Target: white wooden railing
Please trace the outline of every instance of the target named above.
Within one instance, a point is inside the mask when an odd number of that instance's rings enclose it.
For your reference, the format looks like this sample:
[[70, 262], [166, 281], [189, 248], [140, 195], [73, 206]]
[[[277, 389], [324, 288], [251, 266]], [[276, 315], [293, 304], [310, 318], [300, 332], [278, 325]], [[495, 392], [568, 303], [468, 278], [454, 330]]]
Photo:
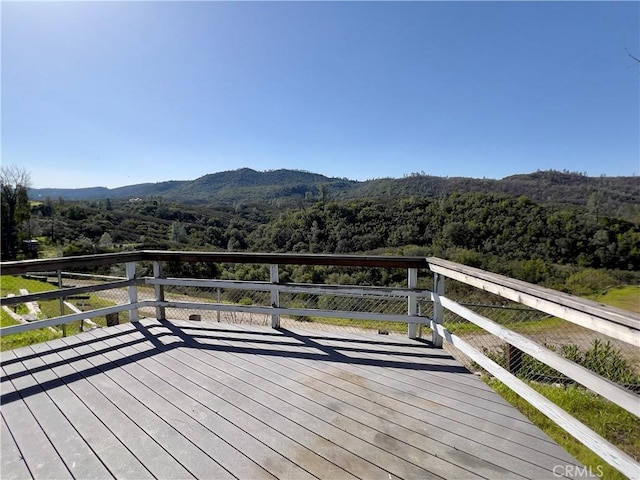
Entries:
[[428, 258], [429, 268], [435, 274], [434, 301], [441, 308], [434, 308], [434, 317], [431, 323], [435, 343], [441, 343], [442, 337], [519, 395], [615, 468], [630, 478], [640, 478], [640, 464], [635, 460], [579, 421], [461, 338], [451, 333], [442, 325], [443, 309], [447, 309], [500, 338], [505, 342], [528, 354], [616, 404], [636, 416], [640, 416], [640, 397], [520, 334], [506, 328], [488, 318], [480, 315], [446, 297], [443, 278], [450, 278], [564, 319], [627, 343], [635, 347], [640, 346], [640, 316], [635, 314], [499, 275], [436, 258]]
[[[270, 315], [272, 328], [279, 328], [281, 315], [348, 318], [358, 320], [401, 322], [406, 324], [409, 338], [420, 336], [423, 325], [431, 328], [433, 346], [440, 347], [446, 342], [454, 346], [496, 378], [501, 381], [610, 464], [630, 478], [638, 478], [640, 464], [498, 364], [462, 338], [448, 331], [444, 319], [445, 309], [453, 312], [512, 346], [542, 362], [638, 417], [640, 413], [640, 401], [638, 396], [530, 339], [471, 310], [447, 297], [445, 291], [445, 279], [452, 279], [561, 318], [638, 348], [640, 344], [640, 315], [606, 306], [563, 293], [440, 259], [416, 257], [376, 257], [335, 255], [210, 253], [192, 252], [143, 251], [126, 253], [0, 263], [3, 276], [103, 265], [125, 264], [126, 278], [93, 285], [0, 299], [0, 304], [7, 305], [65, 297], [114, 289], [127, 288], [127, 302], [119, 305], [1, 328], [0, 335], [4, 336], [33, 329], [61, 325], [128, 310], [130, 321], [139, 321], [139, 309], [154, 307], [157, 319], [165, 319], [166, 308], [175, 308], [252, 313]], [[323, 265], [377, 268], [402, 268], [407, 270], [407, 287], [384, 287], [280, 283], [279, 266], [292, 265]], [[282, 293], [301, 293], [317, 295], [366, 296], [407, 301], [406, 314], [285, 307], [279, 303]], [[174, 262], [254, 263], [269, 265], [269, 281], [255, 282], [208, 279], [164, 278], [162, 262]], [[217, 302], [179, 301], [165, 299], [165, 289], [169, 286], [260, 291], [269, 293], [270, 305], [242, 305]], [[419, 271], [433, 273], [433, 290], [417, 288]], [[153, 277], [136, 278], [137, 262], [153, 262]], [[153, 286], [154, 300], [138, 300], [138, 288], [142, 285]], [[419, 300], [433, 302], [433, 313], [431, 317], [420, 315], [418, 307]]]

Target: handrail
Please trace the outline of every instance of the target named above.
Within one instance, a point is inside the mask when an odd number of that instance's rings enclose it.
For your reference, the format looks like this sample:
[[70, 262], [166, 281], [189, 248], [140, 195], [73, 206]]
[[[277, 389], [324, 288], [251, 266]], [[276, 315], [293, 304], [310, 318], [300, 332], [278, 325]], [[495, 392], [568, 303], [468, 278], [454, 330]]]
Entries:
[[[640, 346], [640, 315], [506, 277], [430, 256], [428, 260], [430, 270], [435, 273], [434, 285], [447, 277], [556, 316], [636, 346]], [[448, 331], [436, 314], [431, 324], [434, 338], [443, 338], [519, 395], [619, 471], [634, 479], [640, 469], [638, 462], [576, 419], [480, 351], [456, 335]], [[444, 307], [557, 370], [637, 416], [639, 404], [637, 396], [585, 368], [566, 359], [539, 344], [480, 315], [447, 298], [441, 291], [434, 293], [434, 312]]]
[[431, 271], [462, 282], [528, 306], [633, 345], [640, 348], [640, 315], [632, 312], [620, 309], [522, 281], [433, 257], [428, 257], [427, 261]]
[[143, 255], [143, 260], [154, 261], [201, 262], [266, 264], [287, 265], [341, 266], [356, 267], [403, 268], [428, 268], [425, 257], [397, 256], [342, 255], [334, 254], [310, 254], [231, 252], [193, 252], [144, 250]]
[[534, 357], [593, 391], [612, 401], [632, 414], [637, 414], [639, 405], [637, 396], [612, 382], [594, 374], [589, 370], [569, 360], [521, 334], [508, 329], [489, 319], [480, 315], [457, 303], [441, 295], [439, 299], [444, 307], [477, 325], [520, 350]]
[[74, 256], [51, 259], [40, 259], [20, 261], [0, 262], [0, 273], [4, 275], [18, 275], [33, 272], [38, 272], [67, 269], [77, 267], [87, 267], [109, 265], [128, 262], [151, 261], [184, 262], [202, 262], [258, 264], [299, 265], [330, 266], [366, 267], [391, 268], [428, 268], [427, 262], [424, 257], [353, 255], [313, 254], [261, 253], [174, 251], [141, 250], [141, 251]]
[[5, 275], [19, 275], [34, 272], [56, 271], [79, 267], [88, 267], [110, 265], [121, 263], [136, 262], [143, 260], [143, 251], [136, 251], [134, 252], [124, 252], [64, 257], [49, 259], [38, 259], [18, 261], [0, 262], [0, 274]]
[[5, 305], [19, 304], [34, 301], [41, 301], [67, 297], [85, 293], [92, 293], [105, 290], [109, 290], [137, 285], [144, 284], [144, 280], [140, 279], [135, 279], [131, 280], [122, 280], [111, 282], [107, 282], [97, 285], [92, 285], [81, 287], [77, 287], [65, 288], [57, 290], [52, 290], [24, 295], [19, 295], [8, 297], [4, 297], [0, 298], [0, 304]]
[[447, 341], [485, 369], [489, 373], [502, 382], [559, 426], [602, 458], [610, 465], [630, 478], [636, 478], [640, 467], [636, 460], [605, 439], [524, 382], [503, 368], [484, 354], [456, 335], [451, 333], [441, 325], [432, 322], [432, 328], [436, 329]]

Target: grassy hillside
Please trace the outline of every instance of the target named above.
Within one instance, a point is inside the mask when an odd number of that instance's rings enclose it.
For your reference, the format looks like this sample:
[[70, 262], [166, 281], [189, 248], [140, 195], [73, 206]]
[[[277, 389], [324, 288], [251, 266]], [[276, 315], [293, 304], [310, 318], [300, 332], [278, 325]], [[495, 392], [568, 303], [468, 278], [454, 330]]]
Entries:
[[595, 296], [593, 299], [599, 302], [626, 310], [632, 311], [636, 313], [640, 313], [640, 286], [636, 285], [630, 285], [628, 286], [614, 287], [609, 289], [603, 294]]

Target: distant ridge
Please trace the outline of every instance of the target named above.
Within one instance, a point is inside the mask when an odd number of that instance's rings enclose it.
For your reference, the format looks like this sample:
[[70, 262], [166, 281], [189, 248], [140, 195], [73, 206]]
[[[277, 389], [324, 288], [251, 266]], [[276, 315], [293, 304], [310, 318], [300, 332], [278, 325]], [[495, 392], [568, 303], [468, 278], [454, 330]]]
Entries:
[[215, 201], [229, 203], [240, 201], [265, 201], [277, 198], [303, 196], [309, 191], [318, 192], [322, 184], [335, 190], [349, 189], [358, 183], [347, 179], [331, 178], [320, 174], [297, 170], [278, 169], [261, 172], [246, 168], [241, 169], [208, 174], [191, 181], [169, 181], [157, 183], [144, 183], [110, 189], [105, 187], [80, 188], [76, 189], [53, 188], [29, 189], [29, 195], [33, 200], [49, 197], [55, 200], [61, 197], [66, 200], [87, 200], [141, 198], [158, 196], [172, 201], [192, 203]]
[[512, 196], [526, 196], [534, 201], [564, 204], [586, 205], [597, 194], [599, 202], [619, 206], [628, 205], [634, 209], [640, 202], [640, 191], [638, 177], [590, 177], [577, 173], [550, 170], [509, 176], [499, 180], [462, 177], [440, 177], [423, 174], [412, 174], [403, 178], [385, 178], [363, 181], [356, 181], [343, 178], [328, 177], [321, 174], [298, 170], [279, 169], [260, 172], [249, 168], [208, 174], [191, 181], [172, 181], [138, 184], [111, 189], [103, 187], [72, 189], [46, 188], [29, 190], [30, 199], [37, 200], [51, 199], [80, 200], [119, 199], [158, 197], [178, 203], [191, 204], [216, 204], [292, 202], [298, 202], [302, 199], [319, 198], [325, 190], [331, 199], [401, 197], [414, 195], [439, 196], [455, 193], [501, 193]]

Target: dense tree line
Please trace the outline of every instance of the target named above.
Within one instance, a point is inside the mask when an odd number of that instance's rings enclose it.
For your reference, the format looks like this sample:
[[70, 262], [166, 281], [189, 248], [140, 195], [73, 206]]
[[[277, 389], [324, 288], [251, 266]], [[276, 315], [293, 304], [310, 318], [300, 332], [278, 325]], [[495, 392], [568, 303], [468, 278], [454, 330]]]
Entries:
[[44, 242], [60, 245], [66, 255], [138, 248], [328, 253], [361, 253], [434, 255], [538, 283], [551, 283], [565, 267], [600, 269], [633, 272], [640, 272], [640, 227], [635, 223], [601, 214], [588, 207], [560, 207], [533, 202], [527, 198], [491, 193], [451, 194], [440, 198], [421, 196], [332, 200], [323, 197], [286, 210], [277, 210], [267, 205], [205, 206], [180, 206], [158, 198], [111, 201], [71, 202], [46, 200], [32, 207], [32, 228]]

